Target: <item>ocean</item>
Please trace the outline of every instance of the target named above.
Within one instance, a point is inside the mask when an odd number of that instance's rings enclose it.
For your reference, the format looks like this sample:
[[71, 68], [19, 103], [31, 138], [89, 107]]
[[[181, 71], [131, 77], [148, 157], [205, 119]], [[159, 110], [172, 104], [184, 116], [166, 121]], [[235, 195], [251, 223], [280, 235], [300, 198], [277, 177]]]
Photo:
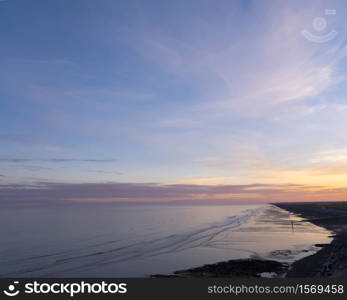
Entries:
[[[255, 257], [276, 260], [289, 263], [317, 251], [315, 244], [329, 243], [331, 233], [273, 205], [131, 205], [127, 206], [113, 205], [68, 205], [59, 207], [4, 209], [0, 212], [0, 277], [145, 277], [154, 274], [170, 274], [174, 271], [232, 259]], [[290, 225], [293, 220], [294, 228]]]

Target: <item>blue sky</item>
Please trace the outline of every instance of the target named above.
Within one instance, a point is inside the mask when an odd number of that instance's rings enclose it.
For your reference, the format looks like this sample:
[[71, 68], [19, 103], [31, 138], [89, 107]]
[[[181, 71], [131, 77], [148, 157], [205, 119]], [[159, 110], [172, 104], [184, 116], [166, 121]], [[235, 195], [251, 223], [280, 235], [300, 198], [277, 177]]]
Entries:
[[[346, 24], [347, 11], [345, 1], [193, 1], [30, 0], [0, 0], [0, 170], [2, 184], [33, 184], [37, 182], [56, 182], [70, 184], [97, 183], [136, 183], [226, 185], [278, 184], [344, 188], [347, 177]], [[338, 34], [322, 44], [303, 37], [302, 30], [307, 30], [315, 36], [323, 37], [333, 30]], [[319, 31], [313, 20], [327, 23]], [[334, 9], [337, 14], [326, 14], [326, 9]]]

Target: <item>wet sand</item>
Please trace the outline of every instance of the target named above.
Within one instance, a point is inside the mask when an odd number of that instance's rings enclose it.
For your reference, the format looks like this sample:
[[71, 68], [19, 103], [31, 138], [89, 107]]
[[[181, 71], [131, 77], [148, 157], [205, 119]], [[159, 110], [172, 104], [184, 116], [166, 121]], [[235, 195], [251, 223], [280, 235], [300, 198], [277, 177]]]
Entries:
[[[305, 260], [305, 257], [318, 257], [324, 253], [326, 246], [330, 244], [333, 239], [330, 236], [332, 231], [323, 228], [317, 224], [313, 224], [306, 219], [298, 216], [298, 212], [275, 205], [269, 205], [265, 210], [252, 221], [240, 227], [236, 232], [232, 232], [231, 238], [224, 241], [235, 245], [237, 240], [240, 245], [247, 246], [251, 249], [253, 254], [247, 258], [233, 259], [176, 271], [171, 274], [160, 274], [152, 275], [152, 277], [179, 277], [183, 278], [202, 277], [287, 277], [287, 275], [297, 277], [297, 273], [293, 273], [293, 265], [297, 266], [299, 261], [309, 262], [313, 260]], [[311, 268], [308, 264], [302, 277], [312, 277], [312, 272], [307, 270]], [[243, 237], [246, 233], [249, 240], [243, 242]], [[231, 254], [234, 248], [230, 248]], [[317, 252], [321, 254], [315, 256]], [[291, 224], [293, 221], [293, 229]]]
[[334, 240], [329, 244], [321, 245], [321, 250], [314, 254], [297, 261], [293, 263], [286, 277], [347, 277], [347, 202], [320, 202], [318, 203], [279, 203], [273, 204], [279, 207], [286, 210], [299, 215], [308, 221], [322, 227], [326, 228], [334, 233]]

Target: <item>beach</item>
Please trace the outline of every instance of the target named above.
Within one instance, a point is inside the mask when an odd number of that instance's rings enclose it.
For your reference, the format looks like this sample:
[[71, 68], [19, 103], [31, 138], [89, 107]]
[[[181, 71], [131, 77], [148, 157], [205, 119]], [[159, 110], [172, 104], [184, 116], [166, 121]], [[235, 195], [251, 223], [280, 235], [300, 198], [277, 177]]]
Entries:
[[320, 245], [321, 249], [317, 253], [294, 262], [291, 268], [287, 273], [287, 277], [347, 277], [347, 202], [321, 202], [317, 203], [277, 203], [274, 205], [304, 217], [308, 221], [312, 223], [325, 228], [333, 232], [333, 241], [329, 244]]
[[[171, 274], [155, 274], [151, 277], [175, 277], [188, 278], [197, 277], [201, 278], [208, 277], [262, 277], [281, 278], [293, 276], [292, 270], [294, 265], [311, 257], [320, 253], [323, 246], [328, 245], [333, 241], [332, 232], [330, 229], [322, 227], [317, 224], [310, 222], [304, 217], [295, 212], [276, 205], [267, 205], [260, 214], [256, 216], [253, 220], [241, 226], [238, 230], [238, 232], [247, 236], [247, 242], [242, 240], [238, 235], [233, 234], [231, 238], [226, 241], [233, 244], [236, 237], [239, 244], [253, 252], [253, 254], [246, 257], [242, 257], [235, 259], [231, 256], [229, 260], [221, 261], [211, 264], [207, 264], [191, 268], [178, 270]], [[303, 274], [304, 277], [310, 277], [310, 274]]]
[[[332, 277], [339, 278], [347, 276], [347, 202], [320, 202], [318, 203], [274, 203], [273, 205], [281, 209], [294, 214], [290, 221], [293, 233], [302, 229], [303, 224], [314, 224], [331, 232], [331, 242], [325, 243], [317, 243], [313, 246], [319, 249], [313, 253], [303, 249], [301, 253], [307, 253], [301, 258], [296, 257], [291, 261], [283, 261], [280, 256], [283, 255], [288, 257], [294, 252], [290, 249], [284, 250], [274, 251], [266, 259], [260, 259], [252, 257], [247, 259], [231, 260], [214, 264], [208, 264], [200, 267], [177, 271], [171, 276], [178, 277], [265, 277], [307, 278], [316, 277], [320, 278], [325, 277]], [[280, 212], [273, 210], [273, 216]], [[277, 215], [279, 223], [283, 223]]]

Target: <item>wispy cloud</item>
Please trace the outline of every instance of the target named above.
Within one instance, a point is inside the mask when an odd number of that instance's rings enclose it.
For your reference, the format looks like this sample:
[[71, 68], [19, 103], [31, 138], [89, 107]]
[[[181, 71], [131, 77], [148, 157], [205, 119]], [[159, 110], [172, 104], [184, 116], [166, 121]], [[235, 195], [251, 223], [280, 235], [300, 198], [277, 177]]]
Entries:
[[311, 160], [311, 162], [316, 163], [337, 162], [340, 162], [347, 161], [347, 149], [345, 148], [341, 148], [343, 149], [336, 149], [321, 151], [317, 153], [314, 154]]
[[102, 174], [111, 174], [122, 175], [123, 173], [117, 171], [113, 171], [97, 170], [89, 170], [89, 172], [97, 173]]
[[29, 143], [33, 141], [33, 137], [25, 134], [0, 134], [0, 142], [12, 142]]
[[114, 89], [103, 87], [92, 87], [88, 86], [81, 88], [67, 88], [63, 89], [45, 85], [33, 84], [28, 86], [26, 93], [32, 98], [39, 101], [47, 101], [61, 103], [62, 99], [66, 99], [83, 104], [92, 103], [98, 103], [98, 106], [107, 106], [107, 104], [122, 103], [120, 102], [127, 101], [139, 102], [156, 99], [156, 95], [154, 92], [119, 89]]
[[114, 159], [83, 159], [65, 158], [53, 158], [46, 161], [53, 162], [97, 162], [104, 163], [117, 161]]
[[22, 168], [29, 171], [35, 171], [50, 170], [51, 168], [39, 166], [29, 165], [31, 166], [23, 165], [19, 167], [21, 167]]
[[109, 158], [105, 159], [86, 159], [66, 158], [60, 158], [40, 159], [25, 158], [15, 157], [0, 157], [0, 162], [18, 163], [37, 162], [51, 162], [55, 163], [74, 162], [85, 162], [98, 163], [102, 163], [113, 162], [117, 160]]
[[[18, 22], [13, 21], [14, 30], [22, 30], [34, 44], [40, 43], [40, 37], [45, 36], [50, 41], [42, 49], [42, 57], [33, 56], [30, 47], [18, 56], [16, 50], [24, 41], [4, 31], [5, 47], [1, 62], [0, 83], [5, 105], [1, 111], [1, 150], [0, 163], [6, 167], [2, 171], [20, 182], [28, 172], [18, 172], [15, 167], [38, 173], [38, 177], [58, 181], [83, 182], [121, 174], [107, 165], [115, 161], [106, 157], [119, 157], [121, 170], [126, 174], [121, 180], [132, 182], [174, 182], [207, 185], [260, 183], [265, 184], [285, 184], [298, 182], [306, 185], [342, 186], [346, 181], [344, 173], [347, 155], [344, 149], [347, 113], [345, 84], [346, 34], [345, 6], [343, 1], [333, 1], [338, 15], [327, 17], [329, 29], [336, 29], [339, 33], [336, 38], [320, 45], [307, 40], [300, 33], [306, 28], [313, 31], [312, 20], [325, 12], [327, 1], [275, 1], [270, 2], [250, 1], [245, 5], [240, 1], [205, 1], [199, 6], [189, 6], [164, 2], [156, 3], [155, 8], [145, 3], [133, 5], [112, 3], [112, 12], [126, 14], [126, 18], [113, 18], [104, 23], [104, 16], [98, 14], [98, 9], [91, 15], [85, 16], [83, 12], [64, 16], [63, 23], [69, 26], [77, 21], [85, 24], [72, 33], [78, 59], [47, 31], [51, 26], [36, 27], [41, 22], [57, 22], [51, 11], [42, 11], [38, 4]], [[85, 48], [86, 34], [96, 40]], [[163, 187], [150, 187], [161, 195]], [[7, 29], [9, 18], [5, 17], [3, 27]], [[61, 54], [60, 58], [52, 54], [52, 48]], [[66, 32], [60, 31], [59, 26], [57, 35], [65, 36]], [[70, 172], [63, 172], [62, 167], [68, 167]], [[25, 147], [20, 148], [16, 143], [23, 143]], [[165, 192], [172, 188], [166, 184]], [[235, 192], [232, 197], [243, 195]], [[31, 24], [31, 18], [39, 21]], [[32, 137], [24, 133], [36, 133]], [[95, 24], [104, 24], [101, 28]]]
[[328, 196], [330, 200], [342, 200], [347, 194], [347, 189], [327, 189], [323, 187], [314, 187], [298, 185], [264, 185], [260, 184], [244, 185], [218, 185], [214, 186], [206, 185], [179, 184], [165, 185], [153, 183], [86, 183], [74, 184], [47, 182], [39, 182], [30, 185], [10, 184], [4, 184], [0, 185], [0, 204], [5, 205], [48, 205], [52, 203], [103, 203], [107, 202], [120, 203], [197, 203], [221, 204], [234, 203], [241, 203], [245, 202], [250, 203], [302, 200], [310, 201], [323, 200]]
[[[198, 105], [206, 107], [205, 111], [201, 110], [199, 115], [192, 115], [190, 122], [201, 118], [201, 114], [211, 115], [211, 111], [224, 111], [229, 114], [236, 110], [243, 113], [257, 116], [275, 114], [278, 106], [289, 106], [298, 101], [305, 101], [318, 96], [346, 80], [346, 76], [338, 67], [339, 63], [345, 58], [347, 53], [343, 36], [325, 45], [317, 45], [306, 40], [300, 33], [315, 16], [320, 12], [319, 8], [324, 7], [324, 3], [317, 3], [317, 8], [313, 10], [311, 5], [300, 4], [300, 12], [294, 10], [290, 3], [273, 3], [272, 10], [260, 3], [253, 2], [253, 9], [266, 17], [244, 35], [231, 28], [217, 26], [215, 20], [203, 20], [196, 17], [189, 21], [193, 29], [196, 24], [203, 25], [207, 23], [210, 28], [206, 27], [208, 37], [212, 30], [214, 35], [213, 43], [209, 43], [205, 35], [194, 35], [190, 40], [169, 36], [154, 28], [147, 28], [144, 34], [142, 52], [164, 68], [168, 68], [177, 75], [202, 80], [202, 89], [211, 99], [202, 99]], [[169, 124], [183, 119], [175, 117], [171, 120], [164, 120], [160, 123]], [[218, 93], [214, 92], [218, 79], [220, 84]], [[221, 24], [233, 26], [227, 20], [223, 20]], [[237, 11], [237, 7], [232, 8]]]

